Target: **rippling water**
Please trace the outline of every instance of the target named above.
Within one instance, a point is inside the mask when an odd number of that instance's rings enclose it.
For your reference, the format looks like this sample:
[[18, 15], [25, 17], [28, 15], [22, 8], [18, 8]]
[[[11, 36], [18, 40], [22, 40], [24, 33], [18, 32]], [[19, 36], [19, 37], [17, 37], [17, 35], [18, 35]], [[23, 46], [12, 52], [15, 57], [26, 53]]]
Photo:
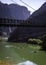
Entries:
[[[46, 65], [46, 53], [44, 51], [40, 51], [37, 49], [38, 46], [30, 45], [30, 44], [21, 44], [21, 43], [8, 43], [8, 42], [0, 42], [0, 65]], [[35, 54], [34, 51], [38, 51]], [[30, 60], [27, 60], [30, 59]], [[32, 61], [31, 61], [32, 60]], [[34, 62], [33, 61], [34, 61]], [[3, 63], [3, 64], [2, 64]], [[36, 63], [36, 64], [35, 64]]]

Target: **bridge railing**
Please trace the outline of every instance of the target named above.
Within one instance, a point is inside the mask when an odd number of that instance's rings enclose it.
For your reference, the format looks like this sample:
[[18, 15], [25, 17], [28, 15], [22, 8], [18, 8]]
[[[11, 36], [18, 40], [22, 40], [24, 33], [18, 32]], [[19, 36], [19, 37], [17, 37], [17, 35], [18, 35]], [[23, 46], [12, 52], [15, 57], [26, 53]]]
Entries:
[[24, 26], [37, 27], [46, 27], [46, 25], [44, 25], [36, 24], [36, 22], [32, 22], [27, 20], [22, 20], [10, 19], [4, 18], [0, 18], [0, 26]]

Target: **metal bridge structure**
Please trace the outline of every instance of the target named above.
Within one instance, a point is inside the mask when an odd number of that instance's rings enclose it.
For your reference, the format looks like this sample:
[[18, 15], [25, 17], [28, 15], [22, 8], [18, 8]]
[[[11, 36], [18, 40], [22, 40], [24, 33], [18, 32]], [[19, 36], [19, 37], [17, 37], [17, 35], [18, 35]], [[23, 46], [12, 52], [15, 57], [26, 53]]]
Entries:
[[0, 26], [14, 26], [12, 27], [17, 26], [24, 26], [37, 27], [46, 27], [46, 25], [34, 24], [36, 23], [26, 20], [22, 20], [12, 19], [4, 18], [0, 18]]
[[23, 20], [11, 19], [4, 18], [0, 18], [0, 26], [19, 26], [24, 25], [28, 25], [28, 21], [24, 20]]

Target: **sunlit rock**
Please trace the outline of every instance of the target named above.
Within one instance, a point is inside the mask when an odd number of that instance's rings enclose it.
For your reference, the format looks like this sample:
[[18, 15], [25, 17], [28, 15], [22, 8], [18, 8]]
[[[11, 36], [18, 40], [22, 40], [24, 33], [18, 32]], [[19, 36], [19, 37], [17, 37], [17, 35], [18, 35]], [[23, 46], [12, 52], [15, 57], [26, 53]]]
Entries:
[[26, 61], [24, 62], [16, 64], [19, 65], [38, 65], [30, 61]]

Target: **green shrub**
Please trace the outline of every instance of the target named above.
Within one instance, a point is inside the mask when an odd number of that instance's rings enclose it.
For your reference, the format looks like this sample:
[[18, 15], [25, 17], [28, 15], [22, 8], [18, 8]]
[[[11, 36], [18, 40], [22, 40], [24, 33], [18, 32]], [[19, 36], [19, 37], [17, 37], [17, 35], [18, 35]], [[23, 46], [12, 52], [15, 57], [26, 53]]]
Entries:
[[33, 44], [39, 44], [39, 46], [42, 42], [42, 40], [38, 39], [33, 39], [35, 38], [32, 39], [31, 37], [29, 40], [28, 38], [28, 43]]

